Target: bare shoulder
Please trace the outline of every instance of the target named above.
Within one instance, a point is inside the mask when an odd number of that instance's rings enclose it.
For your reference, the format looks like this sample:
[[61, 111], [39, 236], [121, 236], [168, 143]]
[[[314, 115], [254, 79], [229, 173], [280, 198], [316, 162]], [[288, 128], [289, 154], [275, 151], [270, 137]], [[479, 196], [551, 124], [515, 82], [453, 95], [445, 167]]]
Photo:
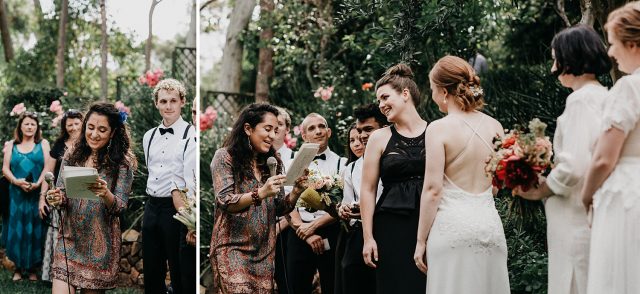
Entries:
[[496, 133], [500, 135], [503, 135], [504, 133], [504, 129], [501, 123], [497, 120], [491, 116], [484, 113], [482, 113], [482, 114], [489, 123], [488, 124], [489, 127], [492, 132], [492, 133]]
[[367, 148], [368, 150], [371, 146], [372, 148], [370, 149], [380, 150], [384, 149], [388, 142], [391, 137], [391, 130], [389, 126], [376, 130], [371, 134], [367, 144]]

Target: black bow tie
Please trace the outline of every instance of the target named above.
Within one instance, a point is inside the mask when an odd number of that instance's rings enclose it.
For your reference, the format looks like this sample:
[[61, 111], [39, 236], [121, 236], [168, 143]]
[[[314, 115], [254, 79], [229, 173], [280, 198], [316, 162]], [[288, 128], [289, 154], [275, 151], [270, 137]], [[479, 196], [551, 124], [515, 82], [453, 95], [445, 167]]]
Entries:
[[172, 128], [159, 128], [160, 134], [163, 135], [168, 132], [169, 133], [174, 134], [174, 132]]
[[321, 159], [322, 160], [326, 160], [326, 154], [319, 154], [321, 155], [316, 155], [313, 160]]

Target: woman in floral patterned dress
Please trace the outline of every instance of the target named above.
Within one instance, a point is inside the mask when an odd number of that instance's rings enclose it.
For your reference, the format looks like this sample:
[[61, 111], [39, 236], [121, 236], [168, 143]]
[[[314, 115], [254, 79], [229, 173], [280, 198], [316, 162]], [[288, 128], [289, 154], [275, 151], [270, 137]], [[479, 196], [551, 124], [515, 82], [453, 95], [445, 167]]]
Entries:
[[67, 198], [61, 190], [64, 186], [61, 176], [57, 182], [57, 189], [47, 192], [47, 200], [51, 205], [63, 208], [61, 231], [55, 248], [53, 265], [51, 271], [53, 282], [52, 293], [66, 293], [80, 287], [84, 293], [104, 293], [104, 289], [114, 288], [117, 283], [117, 275], [119, 268], [121, 237], [119, 214], [126, 208], [133, 178], [133, 173], [137, 166], [137, 161], [131, 149], [129, 132], [119, 112], [112, 103], [98, 103], [92, 105], [86, 116], [78, 143], [72, 151], [66, 154], [62, 164], [62, 170], [69, 166], [92, 167], [98, 169], [99, 177], [89, 188], [101, 199], [97, 200]]
[[274, 156], [278, 162], [278, 174], [282, 173], [282, 162], [276, 154], [272, 144], [278, 129], [278, 110], [269, 104], [251, 104], [243, 110], [225, 141], [222, 148], [216, 151], [211, 164], [214, 189], [217, 204], [212, 238], [210, 255], [214, 278], [213, 288], [215, 293], [253, 293], [257, 294], [274, 292], [274, 267], [276, 236], [276, 216], [286, 214], [292, 210], [306, 182], [306, 176], [299, 178], [292, 192], [285, 197], [282, 188], [286, 176], [281, 175], [271, 176], [266, 162], [268, 157]]

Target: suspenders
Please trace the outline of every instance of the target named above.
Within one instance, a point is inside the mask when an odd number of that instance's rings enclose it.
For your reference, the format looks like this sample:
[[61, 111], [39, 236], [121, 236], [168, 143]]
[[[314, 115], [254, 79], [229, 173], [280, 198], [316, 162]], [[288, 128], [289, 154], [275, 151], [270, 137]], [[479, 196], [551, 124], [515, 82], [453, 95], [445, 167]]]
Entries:
[[[150, 154], [150, 149], [152, 142], [153, 139], [157, 131], [158, 127], [155, 127], [151, 135], [150, 139], [148, 143], [147, 154], [146, 159], [147, 157], [146, 163], [148, 167], [148, 163]], [[185, 129], [183, 136], [183, 140], [187, 138], [188, 132], [191, 126], [191, 124], [188, 124], [188, 125]], [[184, 154], [186, 151], [189, 142], [188, 140], [185, 144], [185, 146], [183, 152], [183, 157], [184, 159]]]

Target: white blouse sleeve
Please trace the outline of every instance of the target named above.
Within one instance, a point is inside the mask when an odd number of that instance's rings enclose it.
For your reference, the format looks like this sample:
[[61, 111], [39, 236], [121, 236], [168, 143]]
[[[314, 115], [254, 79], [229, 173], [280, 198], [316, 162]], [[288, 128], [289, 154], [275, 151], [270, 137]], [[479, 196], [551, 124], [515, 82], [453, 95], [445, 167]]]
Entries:
[[558, 123], [554, 141], [554, 147], [555, 157], [554, 162], [555, 166], [547, 178], [546, 182], [549, 188], [553, 191], [555, 195], [570, 196], [573, 188], [585, 174], [592, 155], [592, 150], [601, 129], [601, 123], [600, 116], [595, 107], [582, 99], [568, 105]]
[[635, 126], [640, 118], [640, 76], [635, 74], [623, 77], [617, 82], [609, 92], [603, 116], [604, 120], [603, 127], [605, 131], [613, 127], [620, 129], [627, 135]]
[[343, 175], [343, 195], [342, 204], [351, 204], [355, 200], [354, 193], [352, 175], [350, 171], [355, 162], [353, 162], [346, 166], [344, 170]]

